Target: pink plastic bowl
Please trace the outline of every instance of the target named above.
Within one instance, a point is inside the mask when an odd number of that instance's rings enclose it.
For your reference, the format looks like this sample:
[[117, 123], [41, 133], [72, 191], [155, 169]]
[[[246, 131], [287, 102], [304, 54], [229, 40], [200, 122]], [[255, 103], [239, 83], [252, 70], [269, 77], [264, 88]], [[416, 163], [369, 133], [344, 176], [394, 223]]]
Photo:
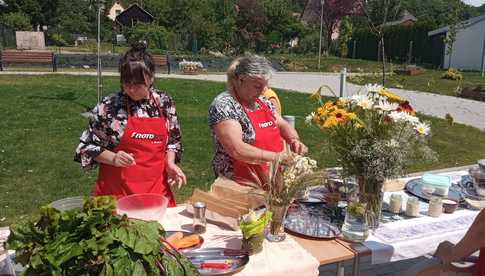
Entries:
[[118, 199], [117, 206], [117, 213], [120, 215], [126, 214], [130, 218], [140, 219], [142, 220], [153, 221], [153, 220], [161, 222], [164, 216], [169, 201], [167, 197], [157, 194], [135, 194], [127, 196]]

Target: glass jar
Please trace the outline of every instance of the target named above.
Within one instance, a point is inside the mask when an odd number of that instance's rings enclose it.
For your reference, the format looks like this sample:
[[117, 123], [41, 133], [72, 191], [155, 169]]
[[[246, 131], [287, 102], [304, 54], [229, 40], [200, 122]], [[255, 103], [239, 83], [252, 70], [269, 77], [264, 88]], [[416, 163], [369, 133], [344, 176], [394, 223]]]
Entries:
[[407, 201], [406, 208], [406, 216], [412, 217], [416, 217], [419, 216], [420, 207], [419, 200], [417, 197], [409, 197]]
[[398, 214], [401, 212], [402, 204], [402, 196], [399, 194], [391, 194], [390, 201], [389, 206], [390, 204], [389, 210], [391, 213]]
[[443, 207], [442, 201], [441, 197], [436, 196], [432, 196], [429, 202], [428, 216], [433, 217], [438, 217], [441, 215]]
[[478, 161], [478, 166], [473, 167], [469, 169], [469, 173], [472, 179], [473, 185], [474, 188], [476, 193], [480, 196], [481, 196], [485, 197], [485, 159], [483, 159]]
[[366, 213], [366, 205], [358, 202], [349, 202], [347, 208], [345, 217], [344, 222], [342, 226], [342, 233], [345, 238], [351, 241], [356, 242], [362, 242], [366, 240], [368, 236], [369, 228]]

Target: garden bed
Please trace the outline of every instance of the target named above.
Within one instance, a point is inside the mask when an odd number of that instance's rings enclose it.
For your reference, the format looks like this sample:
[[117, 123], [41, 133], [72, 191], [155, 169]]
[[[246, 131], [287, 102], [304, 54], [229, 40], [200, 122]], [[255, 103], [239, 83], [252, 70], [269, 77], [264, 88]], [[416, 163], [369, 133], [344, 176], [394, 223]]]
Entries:
[[459, 95], [459, 96], [464, 98], [476, 100], [485, 102], [485, 87], [479, 86], [475, 87], [465, 87], [461, 92]]

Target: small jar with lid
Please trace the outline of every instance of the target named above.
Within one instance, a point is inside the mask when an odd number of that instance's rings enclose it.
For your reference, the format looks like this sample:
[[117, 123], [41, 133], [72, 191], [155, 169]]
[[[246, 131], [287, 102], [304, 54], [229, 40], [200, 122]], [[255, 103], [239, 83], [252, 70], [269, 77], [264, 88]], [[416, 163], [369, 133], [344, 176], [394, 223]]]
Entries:
[[390, 201], [390, 208], [389, 208], [391, 213], [397, 214], [401, 213], [402, 203], [402, 196], [399, 194], [391, 194]]
[[433, 217], [439, 217], [442, 213], [443, 205], [441, 197], [435, 196], [433, 196], [429, 201], [429, 203], [428, 216]]
[[406, 212], [405, 210], [406, 216], [412, 217], [416, 217], [419, 216], [420, 207], [419, 200], [417, 197], [409, 196], [411, 197], [408, 197], [406, 205]]
[[485, 197], [485, 159], [484, 159], [477, 161], [478, 165], [469, 169], [469, 173], [472, 179], [473, 185], [474, 188], [476, 193], [480, 196]]

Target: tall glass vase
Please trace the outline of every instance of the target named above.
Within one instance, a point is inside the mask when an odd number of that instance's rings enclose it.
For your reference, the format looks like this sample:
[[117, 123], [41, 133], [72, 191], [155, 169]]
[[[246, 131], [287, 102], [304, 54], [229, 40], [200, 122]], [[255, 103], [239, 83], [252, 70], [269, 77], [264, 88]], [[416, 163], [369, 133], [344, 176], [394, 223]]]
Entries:
[[368, 236], [368, 228], [367, 217], [365, 213], [365, 204], [361, 204], [360, 202], [350, 202], [348, 203], [344, 222], [342, 226], [342, 233], [345, 238], [354, 242], [362, 242], [366, 240]]
[[380, 222], [382, 206], [383, 196], [382, 190], [384, 181], [382, 181], [362, 176], [356, 177], [359, 188], [359, 201], [365, 205], [365, 212], [369, 229], [374, 230], [378, 228]]
[[272, 218], [270, 224], [269, 230], [266, 236], [267, 240], [271, 242], [278, 242], [282, 241], [286, 238], [286, 234], [284, 231], [284, 221], [288, 207], [287, 205], [281, 205], [271, 204], [271, 202], [269, 208], [272, 213]]

